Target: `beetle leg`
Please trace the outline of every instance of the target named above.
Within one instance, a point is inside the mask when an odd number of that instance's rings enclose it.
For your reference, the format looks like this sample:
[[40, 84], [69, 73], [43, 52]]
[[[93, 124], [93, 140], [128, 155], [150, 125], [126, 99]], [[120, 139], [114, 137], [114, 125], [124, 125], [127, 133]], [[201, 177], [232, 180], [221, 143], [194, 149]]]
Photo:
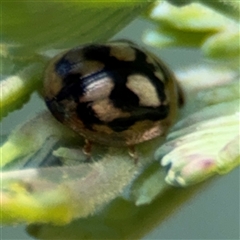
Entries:
[[92, 143], [92, 142], [87, 139], [85, 139], [85, 145], [84, 145], [82, 150], [83, 152], [86, 156], [87, 157], [86, 162], [90, 162], [89, 161], [91, 157]]
[[128, 147], [128, 151], [129, 155], [133, 158], [135, 164], [139, 163], [138, 162], [138, 158], [139, 160], [138, 155], [134, 146], [133, 145]]

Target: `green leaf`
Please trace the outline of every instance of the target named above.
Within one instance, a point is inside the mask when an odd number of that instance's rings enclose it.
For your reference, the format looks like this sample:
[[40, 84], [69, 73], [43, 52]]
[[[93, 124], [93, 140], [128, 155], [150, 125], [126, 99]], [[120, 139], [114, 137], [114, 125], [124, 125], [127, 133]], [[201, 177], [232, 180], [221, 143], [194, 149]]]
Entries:
[[1, 3], [1, 21], [1, 40], [0, 45], [1, 67], [2, 79], [1, 86], [2, 90], [1, 103], [1, 118], [5, 116], [10, 112], [21, 107], [29, 98], [32, 92], [41, 88], [44, 74], [44, 68], [51, 57], [53, 57], [56, 53], [65, 49], [74, 47], [87, 42], [105, 41], [111, 37], [125, 26], [143, 11], [150, 4], [149, 2], [123, 1], [118, 2], [108, 1], [68, 1], [64, 2], [54, 1], [43, 1], [39, 2], [23, 1], [12, 2], [6, 1]]
[[3, 200], [1, 204], [2, 214], [2, 223], [51, 223], [57, 225], [67, 224], [76, 218], [85, 217], [94, 213], [102, 208], [107, 203], [121, 193], [124, 188], [134, 176], [137, 169], [130, 157], [126, 158], [121, 153], [116, 152], [117, 155], [111, 155], [107, 156], [98, 163], [86, 164], [79, 164], [76, 166], [69, 166], [41, 168], [35, 168], [24, 170], [2, 172], [2, 180], [1, 195]]
[[[213, 72], [209, 71], [210, 77], [207, 82], [212, 78], [218, 79], [218, 75], [222, 77], [222, 84], [218, 81], [215, 82], [215, 87], [202, 90], [198, 89], [197, 95], [192, 86], [192, 93], [188, 98], [194, 103], [199, 105], [193, 104], [192, 109], [192, 114], [183, 117], [183, 119], [177, 123], [168, 136], [166, 141], [156, 152], [156, 158], [161, 160], [162, 165], [169, 168], [168, 173], [165, 179], [170, 185], [187, 186], [198, 183], [214, 175], [229, 172], [240, 164], [239, 125], [240, 120], [239, 115], [239, 106], [240, 102], [239, 93], [239, 78], [235, 78], [230, 81], [226, 78], [224, 83], [224, 71], [215, 69], [215, 77]], [[189, 80], [199, 88], [197, 78], [200, 76], [203, 77], [202, 70], [199, 71], [195, 70], [195, 79], [193, 74], [189, 76]], [[186, 85], [187, 78], [182, 83]], [[187, 106], [188, 112], [192, 106]]]
[[[139, 161], [136, 165], [128, 153], [128, 148], [114, 148], [106, 147], [106, 151], [102, 151], [103, 147], [95, 143], [92, 153], [93, 162], [81, 164], [86, 158], [82, 151], [84, 143], [83, 139], [59, 123], [48, 112], [43, 112], [21, 126], [10, 135], [7, 140], [0, 149], [2, 157], [2, 178], [1, 193], [4, 200], [2, 203], [2, 223], [31, 223], [40, 222], [44, 223], [65, 224], [76, 218], [88, 216], [98, 211], [110, 201], [121, 194], [126, 186], [135, 178], [136, 174], [140, 171], [153, 160], [152, 156], [156, 147], [162, 139], [156, 139], [137, 147], [139, 156]], [[62, 167], [52, 165], [48, 161], [51, 155], [60, 158]], [[73, 147], [75, 146], [75, 150], [64, 147], [64, 143]], [[50, 143], [49, 139], [53, 139], [55, 144], [48, 147]], [[42, 166], [43, 161], [47, 163], [46, 167]], [[54, 151], [55, 146], [60, 146], [60, 148]], [[42, 152], [37, 158], [36, 154]]]
[[6, 44], [13, 44], [26, 50], [26, 54], [30, 51], [56, 49], [62, 49], [71, 48], [86, 42], [99, 41], [105, 41], [116, 33], [139, 14], [143, 10], [150, 4], [146, 2], [126, 1], [121, 1], [117, 2], [113, 1], [70, 1], [62, 2], [56, 1], [26, 2], [22, 1], [14, 2], [8, 2], [6, 1], [2, 3], [2, 41]]
[[[225, 1], [219, 1], [199, 1], [199, 3], [192, 2], [192, 3], [185, 5], [175, 6], [165, 2], [156, 3], [148, 13], [147, 18], [154, 22], [157, 26], [155, 29], [146, 31], [144, 38], [145, 43], [162, 48], [163, 47], [177, 46], [196, 47], [200, 47], [207, 58], [224, 59], [228, 58], [228, 64], [236, 68], [239, 62], [239, 54], [240, 48], [239, 41], [240, 37], [239, 18], [239, 4], [232, 4]], [[230, 18], [231, 14], [235, 16], [238, 12], [238, 21], [234, 18]], [[226, 15], [221, 14], [222, 12], [227, 13]], [[190, 1], [181, 1], [185, 3]]]
[[[176, 211], [178, 207], [199, 191], [203, 186], [200, 185], [183, 189], [169, 187], [154, 201], [147, 205], [137, 206], [132, 202], [125, 200], [121, 198], [117, 198], [108, 205], [98, 214], [96, 214], [85, 219], [80, 219], [71, 223], [71, 224], [65, 226], [39, 225], [30, 225], [28, 228], [28, 232], [34, 237], [41, 239], [57, 238], [62, 240], [67, 239], [120, 239], [124, 240], [133, 239], [141, 239], [144, 235], [155, 227], [160, 223], [162, 223], [172, 214]], [[62, 235], [58, 235], [60, 231]]]
[[10, 112], [19, 108], [21, 108], [24, 103], [28, 101], [32, 92], [36, 90], [41, 86], [41, 82], [39, 80], [43, 70], [43, 64], [39, 63], [35, 63], [30, 65], [21, 71], [14, 75], [7, 77], [0, 82], [1, 93], [0, 104], [1, 109], [0, 110], [0, 120], [4, 117]]

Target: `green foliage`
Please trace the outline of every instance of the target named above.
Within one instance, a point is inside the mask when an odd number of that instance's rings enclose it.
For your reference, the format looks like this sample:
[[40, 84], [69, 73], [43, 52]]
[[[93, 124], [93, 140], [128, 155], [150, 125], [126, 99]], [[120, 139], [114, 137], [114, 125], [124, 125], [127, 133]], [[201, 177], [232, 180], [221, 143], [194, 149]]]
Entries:
[[[239, 40], [240, 36], [239, 25], [239, 4], [237, 3], [216, 1], [200, 1], [200, 3], [193, 2], [186, 5], [176, 6], [172, 5], [167, 2], [160, 3], [156, 2], [154, 6], [150, 10], [146, 16], [157, 25], [154, 30], [147, 30], [144, 39], [145, 43], [162, 48], [163, 47], [173, 47], [177, 46], [192, 47], [200, 47], [206, 57], [216, 59], [226, 59], [237, 68], [239, 67], [239, 55], [240, 49]], [[204, 6], [204, 4], [212, 6], [210, 8]], [[238, 18], [234, 17], [238, 14]], [[225, 14], [221, 14], [223, 11]]]
[[3, 93], [1, 97], [1, 118], [5, 116], [10, 112], [22, 106], [26, 101], [34, 90], [39, 89], [42, 83], [43, 73], [43, 68], [47, 63], [56, 53], [65, 49], [74, 47], [84, 43], [96, 41], [105, 41], [111, 37], [137, 16], [145, 8], [150, 4], [143, 2], [122, 1], [117, 3], [112, 1], [106, 1], [62, 2], [47, 1], [43, 2], [29, 2], [25, 3], [21, 1], [16, 2], [6, 1], [1, 3], [2, 10], [1, 25], [2, 33], [0, 47], [1, 65], [4, 67], [0, 68], [2, 81], [0, 86]]
[[[50, 113], [44, 112], [22, 124], [10, 134], [6, 142], [2, 143], [1, 150], [2, 183], [1, 194], [2, 223], [7, 224], [25, 223], [30, 224], [40, 223], [44, 225], [33, 225], [29, 227], [29, 232], [36, 237], [43, 239], [69, 239], [71, 235], [80, 239], [95, 239], [101, 237], [105, 239], [127, 239], [140, 238], [158, 223], [163, 221], [186, 200], [199, 190], [202, 184], [193, 185], [219, 173], [225, 173], [239, 165], [239, 79], [237, 75], [239, 60], [239, 24], [237, 4], [227, 1], [203, 1], [188, 4], [192, 1], [171, 1], [175, 6], [158, 0], [150, 9], [146, 8], [151, 4], [146, 1], [105, 1], [63, 2], [1, 2], [3, 12], [1, 54], [2, 73], [1, 90], [1, 117], [20, 107], [26, 102], [33, 91], [41, 91], [41, 84], [44, 66], [51, 57], [63, 49], [93, 41], [104, 41], [111, 37], [144, 10], [147, 18], [156, 24], [156, 29], [152, 31], [148, 30], [144, 38], [144, 42], [160, 47], [191, 47], [200, 48], [205, 56], [214, 61], [206, 66], [191, 66], [186, 70], [175, 73], [184, 92], [186, 103], [181, 112], [181, 117], [165, 140], [157, 139], [136, 146], [139, 157], [139, 164], [134, 164], [126, 149], [94, 146], [92, 163], [85, 163], [81, 150], [85, 141], [51, 118]], [[58, 159], [63, 166], [41, 167], [42, 162], [51, 158]], [[167, 175], [155, 159], [170, 167]], [[188, 186], [184, 189], [175, 188], [169, 185]], [[26, 164], [31, 167], [25, 169]]]

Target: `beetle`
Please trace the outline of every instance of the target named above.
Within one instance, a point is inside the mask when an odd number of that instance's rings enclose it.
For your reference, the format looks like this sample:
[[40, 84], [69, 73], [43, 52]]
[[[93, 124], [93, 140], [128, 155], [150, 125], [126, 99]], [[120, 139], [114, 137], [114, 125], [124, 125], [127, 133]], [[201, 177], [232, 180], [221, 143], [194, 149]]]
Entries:
[[46, 105], [56, 119], [66, 125], [86, 139], [85, 153], [89, 155], [92, 141], [100, 144], [118, 147], [126, 146], [132, 149], [137, 144], [150, 140], [159, 136], [165, 136], [176, 119], [177, 111], [182, 102], [183, 97], [180, 89], [173, 74], [164, 63], [151, 53], [141, 48], [135, 43], [125, 40], [119, 40], [101, 44], [97, 43], [86, 44], [66, 51], [58, 55], [52, 59], [47, 68], [44, 83]]

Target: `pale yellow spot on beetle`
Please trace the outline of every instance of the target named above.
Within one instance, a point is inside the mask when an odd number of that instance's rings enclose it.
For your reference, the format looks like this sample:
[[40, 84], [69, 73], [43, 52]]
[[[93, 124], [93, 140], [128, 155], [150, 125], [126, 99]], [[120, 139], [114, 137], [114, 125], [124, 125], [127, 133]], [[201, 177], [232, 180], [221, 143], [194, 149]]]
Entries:
[[84, 95], [80, 97], [80, 102], [92, 101], [96, 101], [96, 100], [105, 98], [109, 96], [114, 86], [114, 84], [111, 79], [112, 78], [107, 77], [103, 77], [99, 80], [94, 81], [88, 85], [87, 84]]
[[126, 86], [139, 97], [141, 107], [142, 106], [144, 106], [157, 107], [161, 105], [161, 103], [158, 97], [157, 92], [155, 88], [152, 84], [146, 77], [139, 74], [129, 75], [126, 85]]
[[71, 69], [71, 73], [79, 73], [84, 77], [86, 77], [96, 73], [102, 70], [104, 68], [105, 64], [97, 61], [89, 61], [83, 60], [85, 61], [76, 62], [74, 65], [72, 71]]
[[167, 119], [164, 119], [159, 121], [155, 121], [145, 120], [136, 122], [136, 123], [127, 130], [125, 132], [126, 145], [134, 145], [154, 138], [161, 135], [162, 137], [166, 131], [167, 130], [169, 125]]
[[[156, 70], [154, 73], [154, 74], [157, 78], [163, 82], [165, 82], [166, 79], [165, 78], [162, 72], [161, 72], [157, 63], [159, 63], [159, 65], [160, 65], [164, 68], [166, 68], [162, 62], [157, 58], [150, 53], [148, 53], [147, 56], [146, 62], [150, 64], [153, 64]], [[160, 71], [157, 71], [158, 70]]]
[[154, 62], [152, 55], [149, 53], [145, 56], [147, 56], [146, 61], [147, 63], [151, 64], [155, 64], [155, 60]]
[[90, 60], [86, 60], [83, 54], [83, 48], [76, 48], [78, 49], [73, 49], [68, 52], [67, 53], [64, 57], [71, 65], [71, 73], [81, 74], [83, 76], [87, 76], [97, 72], [103, 69], [105, 64], [99, 61]]
[[44, 81], [44, 87], [45, 93], [44, 93], [47, 98], [50, 99], [54, 98], [61, 90], [63, 86], [61, 76], [58, 75], [55, 70], [55, 64], [58, 60], [62, 58], [63, 54], [61, 54], [53, 58], [48, 67], [46, 71], [46, 73]]
[[127, 45], [128, 44], [120, 43], [111, 43], [110, 48], [110, 56], [116, 57], [118, 60], [125, 61], [134, 61], [136, 57], [135, 54], [135, 50]]
[[163, 74], [159, 71], [155, 71], [154, 74], [160, 81], [164, 82], [164, 78]]
[[92, 104], [92, 108], [100, 120], [106, 122], [110, 122], [115, 119], [117, 118], [128, 117], [130, 116], [130, 114], [119, 109], [114, 107], [110, 100], [108, 99], [101, 99], [103, 100], [96, 101]]
[[47, 75], [44, 83], [45, 95], [46, 96], [50, 99], [53, 99], [61, 90], [63, 86], [62, 81], [62, 80], [55, 72], [51, 71], [49, 71], [48, 75]]
[[[94, 130], [100, 133], [111, 134], [113, 133], [113, 130], [107, 126], [103, 125], [94, 125], [93, 128]], [[109, 139], [111, 142], [112, 140], [111, 138], [111, 140]]]

